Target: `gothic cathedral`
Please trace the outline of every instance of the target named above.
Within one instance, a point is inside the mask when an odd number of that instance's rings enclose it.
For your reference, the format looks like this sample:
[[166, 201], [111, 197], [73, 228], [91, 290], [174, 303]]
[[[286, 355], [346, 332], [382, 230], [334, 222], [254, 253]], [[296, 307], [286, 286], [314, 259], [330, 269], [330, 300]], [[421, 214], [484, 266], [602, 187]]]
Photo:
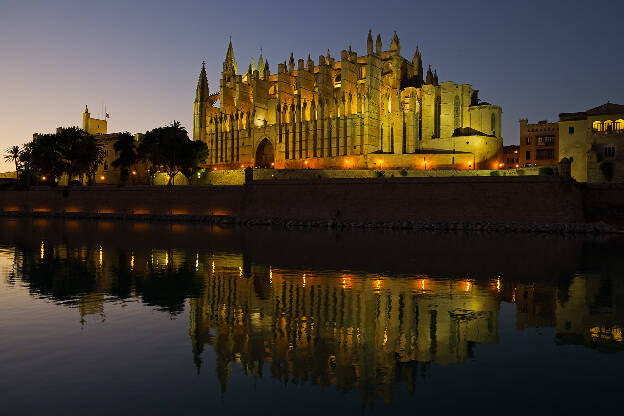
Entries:
[[201, 69], [194, 105], [193, 139], [206, 142], [211, 152], [205, 166], [214, 169], [238, 169], [248, 166], [285, 169], [464, 169], [490, 168], [502, 146], [501, 127], [502, 107], [479, 101], [478, 92], [468, 84], [458, 85], [452, 82], [439, 82], [437, 72], [429, 69], [424, 74], [421, 54], [417, 46], [411, 61], [402, 57], [400, 39], [395, 33], [388, 50], [383, 50], [381, 36], [377, 35], [375, 44], [370, 30], [367, 41], [366, 55], [360, 56], [350, 48], [342, 51], [338, 61], [328, 53], [320, 56], [316, 65], [310, 57], [295, 62], [292, 52], [288, 62], [278, 63], [277, 74], [271, 74], [268, 61], [260, 54], [257, 65], [252, 61], [244, 74], [238, 73], [231, 40], [227, 50], [218, 92], [210, 94], [204, 64]]

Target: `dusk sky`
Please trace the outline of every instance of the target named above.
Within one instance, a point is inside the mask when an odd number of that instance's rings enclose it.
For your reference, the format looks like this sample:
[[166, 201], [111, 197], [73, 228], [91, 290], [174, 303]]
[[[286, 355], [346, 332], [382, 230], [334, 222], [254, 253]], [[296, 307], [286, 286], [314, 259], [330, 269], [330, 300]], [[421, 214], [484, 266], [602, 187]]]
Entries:
[[[110, 116], [109, 131], [142, 132], [178, 119], [192, 133], [193, 100], [201, 62], [205, 59], [211, 92], [216, 92], [229, 37], [231, 36], [239, 72], [244, 72], [253, 57], [257, 60], [261, 46], [274, 74], [292, 50], [296, 59], [311, 55], [315, 62], [329, 49], [335, 58], [350, 45], [360, 55], [365, 53], [368, 29], [381, 34], [385, 51], [395, 29], [401, 40], [402, 55], [411, 59], [417, 44], [422, 52], [424, 66], [437, 69], [440, 81], [468, 83], [480, 91], [480, 99], [502, 106], [504, 144], [518, 144], [520, 118], [557, 120], [558, 113], [582, 111], [609, 101], [624, 104], [624, 62], [623, 1], [379, 1], [217, 1], [57, 1], [0, 0], [0, 150], [31, 140], [33, 132], [53, 132], [57, 126], [81, 125], [81, 115], [87, 103], [93, 116], [100, 118], [104, 104]], [[0, 172], [13, 169], [1, 160]]]

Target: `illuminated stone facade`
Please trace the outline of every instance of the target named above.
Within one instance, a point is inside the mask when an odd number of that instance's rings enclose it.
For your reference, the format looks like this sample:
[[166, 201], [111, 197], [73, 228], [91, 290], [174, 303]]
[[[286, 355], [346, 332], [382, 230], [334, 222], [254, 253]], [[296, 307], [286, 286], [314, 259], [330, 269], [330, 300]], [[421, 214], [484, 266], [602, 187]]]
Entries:
[[314, 63], [311, 58], [295, 60], [291, 53], [289, 61], [278, 64], [277, 74], [271, 74], [268, 63], [261, 54], [256, 68], [253, 60], [244, 74], [239, 75], [231, 41], [226, 54], [218, 92], [210, 94], [205, 68], [201, 70], [195, 98], [193, 138], [206, 142], [211, 151], [206, 166], [221, 169], [236, 169], [246, 166], [286, 168], [353, 168], [374, 169], [395, 168], [418, 169], [455, 169], [498, 168], [496, 157], [502, 147], [501, 128], [501, 107], [479, 101], [477, 91], [468, 84], [459, 85], [452, 82], [438, 82], [438, 75], [430, 69], [424, 74], [421, 54], [417, 47], [411, 60], [402, 57], [400, 40], [395, 33], [388, 50], [383, 50], [379, 34], [374, 48], [372, 33], [368, 33], [366, 55], [360, 56], [350, 48], [341, 52], [339, 59], [332, 57], [329, 51]]
[[571, 169], [572, 177], [580, 182], [603, 182], [609, 180], [620, 182], [624, 181], [624, 153], [620, 144], [624, 141], [624, 106], [608, 102], [602, 105], [583, 112], [559, 114], [559, 159], [566, 158], [572, 160]]

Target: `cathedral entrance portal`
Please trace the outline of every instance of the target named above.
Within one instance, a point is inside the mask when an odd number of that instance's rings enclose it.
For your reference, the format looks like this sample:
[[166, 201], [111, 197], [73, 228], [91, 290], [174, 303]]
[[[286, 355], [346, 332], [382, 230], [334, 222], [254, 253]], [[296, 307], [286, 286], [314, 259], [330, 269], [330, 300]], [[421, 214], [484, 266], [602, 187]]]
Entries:
[[274, 150], [273, 146], [269, 140], [265, 138], [260, 143], [257, 148], [256, 152], [255, 161], [255, 167], [260, 168], [269, 168], [273, 167], [274, 157]]

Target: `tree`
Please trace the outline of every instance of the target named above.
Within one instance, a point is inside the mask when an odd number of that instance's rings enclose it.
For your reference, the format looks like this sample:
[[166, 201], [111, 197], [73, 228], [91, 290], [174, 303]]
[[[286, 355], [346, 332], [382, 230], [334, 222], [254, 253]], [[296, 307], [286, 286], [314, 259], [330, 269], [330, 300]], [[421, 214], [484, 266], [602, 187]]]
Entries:
[[20, 160], [19, 158], [20, 154], [20, 150], [18, 146], [12, 146], [8, 148], [4, 157], [5, 161], [15, 164], [16, 174], [19, 178], [20, 170]]
[[56, 134], [40, 134], [30, 143], [29, 150], [29, 162], [33, 173], [45, 176], [48, 183], [54, 184], [56, 178], [60, 177], [64, 171], [64, 166], [61, 149], [57, 139]]
[[130, 172], [130, 168], [136, 164], [138, 160], [138, 156], [136, 142], [133, 136], [130, 133], [126, 132], [120, 135], [114, 144], [114, 148], [119, 157], [112, 162], [112, 166], [120, 169], [120, 177], [123, 183], [127, 182]]
[[154, 129], [146, 133], [139, 147], [138, 153], [140, 158], [145, 160], [155, 166], [159, 166], [168, 174], [169, 178], [168, 185], [173, 185], [175, 182], [175, 176], [181, 171], [188, 173], [192, 173], [195, 168], [208, 156], [208, 150], [206, 146], [203, 142], [194, 142], [189, 139], [186, 129], [177, 121], [173, 121], [171, 125]]
[[61, 155], [61, 159], [62, 171], [68, 175], [68, 182], [71, 182], [72, 178], [76, 176], [80, 177], [87, 176], [92, 180], [98, 166], [102, 161], [104, 154], [102, 147], [94, 136], [87, 133], [83, 130], [76, 127], [61, 128], [56, 135], [57, 140]]

